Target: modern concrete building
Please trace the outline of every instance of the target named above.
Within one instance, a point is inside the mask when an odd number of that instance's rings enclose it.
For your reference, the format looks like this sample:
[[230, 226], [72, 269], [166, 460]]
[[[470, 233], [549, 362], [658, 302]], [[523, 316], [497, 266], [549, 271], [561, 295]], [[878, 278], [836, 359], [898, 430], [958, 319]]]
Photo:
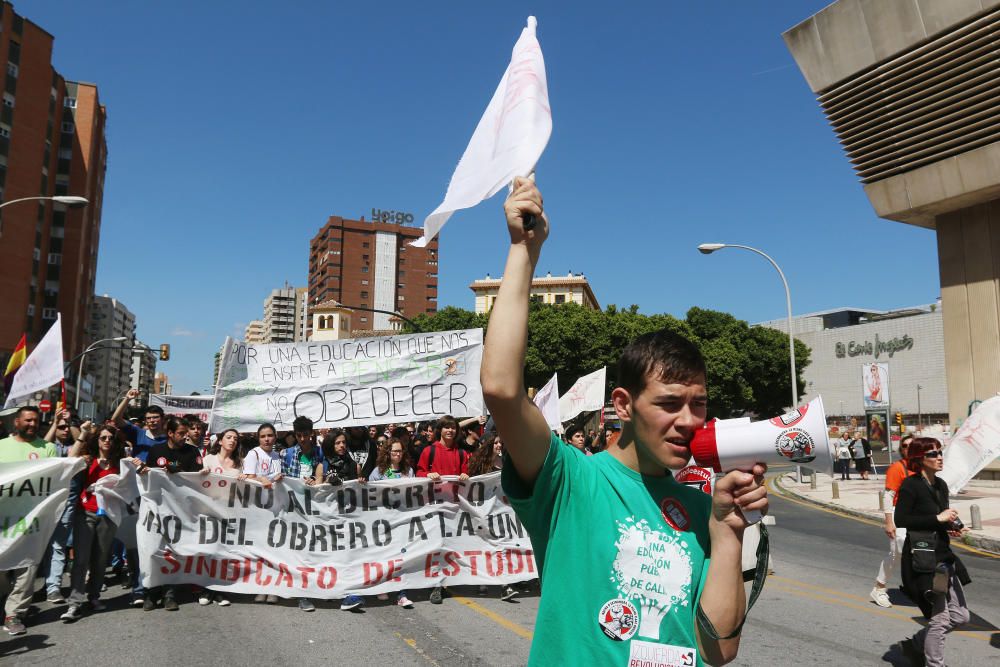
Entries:
[[102, 296], [95, 296], [90, 310], [90, 325], [87, 331], [89, 343], [105, 339], [125, 337], [127, 342], [106, 343], [86, 355], [84, 369], [93, 377], [94, 385], [92, 399], [96, 406], [95, 415], [104, 415], [113, 409], [120, 396], [132, 386], [132, 343], [135, 339], [136, 323], [134, 314], [120, 301], [106, 294]]
[[[10, 2], [0, 2], [0, 56], [6, 64], [2, 105], [0, 109], [0, 200], [7, 202], [22, 198], [73, 195], [85, 197], [90, 205], [76, 210], [52, 201], [26, 201], [4, 208], [0, 222], [0, 284], [5, 316], [0, 319], [0, 366], [5, 364], [22, 334], [27, 332], [29, 348], [38, 342], [61, 312], [65, 355], [68, 360], [84, 349], [97, 262], [107, 150], [105, 136], [106, 113], [94, 84], [67, 81], [51, 64], [54, 37], [39, 26], [17, 14]], [[69, 386], [71, 398], [75, 397], [75, 386]]]
[[244, 341], [249, 344], [259, 344], [264, 342], [264, 338], [265, 326], [263, 320], [252, 320], [246, 325], [244, 336]]
[[391, 313], [397, 312], [410, 317], [423, 313], [435, 313], [437, 309], [438, 267], [438, 240], [432, 240], [425, 249], [408, 245], [421, 236], [423, 228], [381, 221], [349, 220], [332, 215], [310, 243], [308, 302], [313, 306], [333, 299], [347, 307], [371, 308], [386, 312], [380, 313], [358, 311], [351, 321], [354, 330], [389, 330]]
[[[599, 310], [600, 306], [585, 276], [571, 272], [564, 276], [553, 276], [550, 271], [546, 276], [533, 278], [531, 285], [530, 296], [532, 300], [555, 305], [567, 303], [576, 303], [588, 308]], [[488, 275], [483, 279], [476, 280], [469, 286], [475, 295], [475, 312], [480, 314], [489, 312], [492, 308], [499, 290], [501, 278], [493, 279]]]
[[140, 396], [137, 402], [141, 405], [147, 405], [149, 401], [149, 395], [152, 391], [158, 357], [158, 353], [140, 341], [136, 341], [132, 353], [132, 363], [130, 385], [139, 390]]
[[305, 335], [306, 329], [305, 325], [307, 306], [307, 290], [303, 288], [296, 288], [289, 286], [286, 282], [285, 287], [273, 290], [264, 302], [263, 343], [296, 342], [306, 340]]
[[[889, 369], [889, 394], [891, 412], [902, 412], [907, 426], [914, 427], [918, 424], [948, 423], [948, 401], [943, 334], [943, 319], [940, 304], [888, 311], [841, 308], [793, 317], [792, 326], [795, 337], [810, 347], [810, 363], [803, 372], [802, 403], [822, 395], [827, 416], [832, 419], [864, 415], [862, 367], [873, 362], [887, 362]], [[787, 321], [783, 318], [755, 324], [787, 332]]]
[[996, 39], [1000, 26], [1000, 0], [840, 0], [784, 33], [785, 41], [838, 136], [878, 216], [934, 230], [938, 245], [949, 412], [953, 426], [965, 418], [972, 401], [985, 399], [1000, 392], [1000, 97], [996, 93], [1000, 79], [1000, 61], [996, 54]]

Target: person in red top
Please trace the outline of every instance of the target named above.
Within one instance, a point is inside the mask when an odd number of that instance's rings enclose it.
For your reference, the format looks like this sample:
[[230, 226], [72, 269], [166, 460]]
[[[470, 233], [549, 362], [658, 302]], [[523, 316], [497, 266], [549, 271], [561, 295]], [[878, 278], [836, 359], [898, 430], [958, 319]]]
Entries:
[[[106, 607], [99, 599], [104, 577], [105, 564], [108, 562], [117, 527], [98, 504], [97, 499], [92, 490], [92, 485], [103, 477], [120, 473], [120, 461], [125, 455], [125, 438], [114, 426], [106, 425], [96, 428], [88, 421], [81, 425], [81, 434], [68, 456], [84, 457], [87, 462], [85, 487], [80, 495], [74, 520], [73, 537], [75, 555], [71, 575], [71, 591], [68, 610], [59, 617], [64, 621], [71, 622], [81, 618], [84, 604], [88, 602], [91, 610], [102, 611]], [[89, 584], [86, 579], [89, 571]]]
[[[419, 457], [416, 473], [416, 477], [425, 477], [436, 482], [446, 475], [457, 476], [463, 481], [469, 479], [468, 466], [470, 455], [458, 447], [457, 438], [459, 427], [457, 420], [451, 416], [444, 416], [438, 422], [438, 428], [440, 432], [440, 439], [424, 448]], [[428, 600], [433, 604], [441, 604], [443, 596], [443, 587], [439, 585], [432, 590]]]
[[901, 459], [893, 464], [886, 470], [885, 479], [885, 496], [891, 503], [885, 511], [884, 530], [889, 539], [889, 552], [882, 561], [870, 597], [877, 605], [887, 608], [893, 607], [887, 593], [887, 582], [892, 576], [903, 550], [906, 534], [906, 528], [896, 528], [894, 521], [894, 510], [898, 497], [900, 486], [906, 478], [914, 473], [907, 469], [906, 462], [909, 446], [913, 439], [913, 435], [904, 435], [900, 441], [899, 448]]
[[457, 446], [458, 421], [453, 417], [445, 416], [439, 420], [438, 425], [441, 435], [440, 440], [429, 445], [421, 452], [416, 469], [416, 476], [436, 480], [448, 475], [457, 476], [462, 480], [468, 480], [468, 466], [469, 454]]

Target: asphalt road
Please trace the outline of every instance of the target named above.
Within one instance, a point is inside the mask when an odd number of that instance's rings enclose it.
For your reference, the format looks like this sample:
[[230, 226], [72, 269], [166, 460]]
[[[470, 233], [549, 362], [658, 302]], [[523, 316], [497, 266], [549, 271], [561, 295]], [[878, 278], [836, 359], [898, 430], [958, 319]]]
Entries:
[[[521, 665], [527, 660], [538, 603], [537, 588], [512, 603], [500, 602], [496, 588], [483, 597], [473, 588], [459, 588], [439, 606], [428, 604], [425, 593], [414, 592], [415, 608], [407, 611], [372, 599], [363, 613], [341, 612], [337, 603], [320, 602], [315, 613], [301, 613], [291, 600], [280, 606], [254, 605], [244, 598], [227, 608], [201, 607], [191, 600], [176, 613], [126, 608], [127, 594], [116, 586], [109, 591], [110, 609], [67, 625], [57, 619], [63, 609], [40, 601], [26, 636], [11, 639], [0, 635], [0, 665], [70, 664], [75, 665], [198, 665], [212, 663], [237, 665], [284, 664], [306, 665], [351, 664], [459, 665]], [[774, 572], [744, 631], [741, 653], [734, 664], [759, 666], [836, 665], [905, 665], [890, 646], [919, 628], [920, 614], [897, 590], [892, 593], [894, 608], [882, 610], [867, 599], [886, 541], [879, 527], [808, 507], [773, 495], [772, 562]], [[951, 667], [1000, 664], [1000, 596], [1000, 561], [961, 551], [975, 583], [966, 589], [973, 618], [971, 626], [949, 636], [945, 653]]]

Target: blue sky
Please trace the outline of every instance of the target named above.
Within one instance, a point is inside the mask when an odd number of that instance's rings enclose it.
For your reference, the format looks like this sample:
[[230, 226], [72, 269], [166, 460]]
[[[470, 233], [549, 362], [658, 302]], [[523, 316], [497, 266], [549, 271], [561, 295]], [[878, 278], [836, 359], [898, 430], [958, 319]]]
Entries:
[[[137, 316], [139, 338], [152, 345], [171, 343], [173, 359], [160, 365], [179, 392], [204, 391], [211, 383], [213, 354], [225, 337], [261, 315], [263, 299], [274, 286], [306, 284], [309, 241], [330, 214], [356, 218], [378, 208], [411, 211], [419, 221], [442, 200], [449, 177], [500, 77], [528, 14], [538, 16], [555, 129], [537, 173], [553, 228], [538, 271], [586, 273], [602, 306], [638, 304], [642, 312], [682, 315], [693, 305], [727, 311], [752, 322], [784, 316], [784, 295], [773, 269], [759, 257], [734, 249], [703, 257], [695, 249], [701, 241], [752, 244], [772, 254], [788, 275], [796, 314], [846, 305], [884, 309], [930, 302], [940, 295], [934, 232], [877, 218], [780, 35], [827, 4], [825, 0], [770, 0], [766, 2], [344, 2], [174, 1], [21, 1], [14, 8], [56, 36], [53, 63], [68, 79], [96, 82], [108, 111], [109, 154], [97, 290], [120, 298]], [[499, 196], [453, 218], [441, 233], [440, 304], [472, 308], [471, 280], [502, 272], [507, 240]]]

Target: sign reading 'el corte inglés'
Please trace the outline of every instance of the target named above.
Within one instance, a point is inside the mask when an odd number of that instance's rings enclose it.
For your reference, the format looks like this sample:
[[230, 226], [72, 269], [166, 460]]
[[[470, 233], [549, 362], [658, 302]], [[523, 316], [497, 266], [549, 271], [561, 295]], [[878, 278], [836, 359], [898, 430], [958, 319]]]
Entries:
[[835, 346], [835, 353], [837, 358], [864, 356], [873, 356], [877, 359], [884, 354], [891, 358], [896, 352], [913, 349], [914, 343], [913, 339], [907, 335], [887, 340], [881, 340], [876, 333], [874, 343], [870, 341], [851, 341], [847, 343], [838, 342]]

